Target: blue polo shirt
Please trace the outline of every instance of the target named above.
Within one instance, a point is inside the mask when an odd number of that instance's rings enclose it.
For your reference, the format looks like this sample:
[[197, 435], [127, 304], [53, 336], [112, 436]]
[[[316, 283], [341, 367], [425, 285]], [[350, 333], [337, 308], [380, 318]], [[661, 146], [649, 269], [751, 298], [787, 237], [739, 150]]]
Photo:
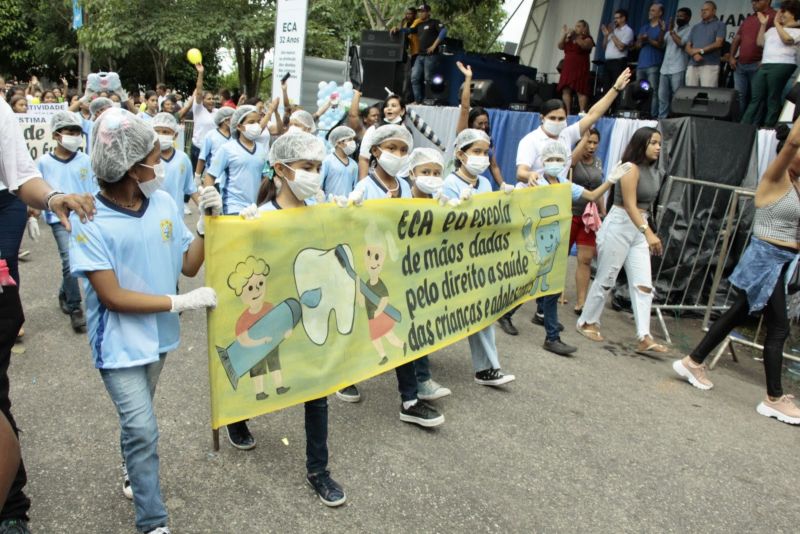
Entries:
[[255, 143], [252, 150], [246, 149], [238, 138], [222, 145], [215, 156], [212, 166], [207, 173], [219, 181], [223, 204], [223, 213], [227, 215], [237, 214], [246, 207], [256, 202], [258, 190], [267, 164], [268, 157], [266, 149], [261, 144]]
[[166, 168], [166, 172], [165, 181], [162, 187], [173, 199], [177, 206], [182, 206], [184, 202], [184, 195], [193, 195], [197, 190], [191, 165], [191, 161], [185, 152], [174, 150], [170, 159], [165, 159], [162, 152], [162, 162]]
[[[372, 169], [367, 177], [359, 181], [354, 190], [355, 191], [361, 190], [364, 193], [363, 200], [381, 199], [391, 198], [388, 190], [375, 175]], [[399, 198], [412, 198], [411, 189], [409, 183], [404, 179], [397, 177], [396, 179], [399, 185]]]
[[[638, 59], [637, 69], [644, 69], [661, 65], [664, 57], [664, 49], [653, 47], [648, 40], [642, 47], [639, 54]], [[638, 35], [647, 34], [648, 38], [652, 40], [657, 40], [661, 34], [661, 30], [658, 24], [653, 28], [649, 22], [641, 27]], [[665, 31], [665, 38], [668, 36]]]
[[[694, 48], [703, 48], [711, 44], [718, 38], [725, 39], [726, 29], [726, 24], [715, 17], [707, 22], [702, 20], [691, 28], [688, 41], [691, 42]], [[721, 48], [703, 55], [701, 62], [697, 62], [692, 58], [690, 58], [690, 65], [695, 66], [712, 66], [719, 65], [721, 56]]]
[[204, 139], [198, 159], [205, 162], [204, 172], [208, 172], [212, 164], [214, 155], [219, 148], [230, 140], [230, 135], [226, 137], [218, 128], [208, 134]]
[[474, 186], [466, 181], [460, 176], [455, 173], [451, 173], [443, 182], [442, 195], [448, 198], [460, 198], [461, 191], [469, 188], [473, 189], [475, 194], [493, 192], [491, 184], [487, 178], [483, 176], [478, 176], [476, 184]]
[[358, 171], [356, 162], [348, 157], [347, 164], [343, 164], [336, 154], [332, 153], [323, 160], [320, 171], [322, 183], [321, 189], [325, 192], [326, 196], [331, 194], [339, 196], [346, 196], [353, 191], [358, 180]]
[[[92, 170], [89, 156], [82, 152], [76, 151], [66, 160], [59, 159], [54, 152], [43, 155], [36, 163], [37, 168], [45, 180], [53, 189], [67, 193], [89, 193], [93, 195], [99, 191], [99, 187]], [[45, 211], [45, 220], [47, 224], [54, 224], [59, 223], [59, 219], [51, 211]]]
[[72, 229], [69, 249], [71, 274], [82, 279], [86, 296], [88, 335], [95, 367], [103, 369], [123, 368], [144, 365], [158, 361], [160, 354], [176, 349], [180, 340], [179, 314], [166, 312], [156, 313], [118, 313], [105, 308], [87, 277], [90, 272], [112, 270], [121, 288], [137, 292], [155, 295], [175, 294], [184, 254], [194, 238], [184, 223], [182, 212], [166, 192], [158, 190], [142, 202], [141, 209], [134, 211], [117, 206], [100, 194], [96, 195], [96, 212], [93, 219], [84, 223], [74, 213], [70, 219]]

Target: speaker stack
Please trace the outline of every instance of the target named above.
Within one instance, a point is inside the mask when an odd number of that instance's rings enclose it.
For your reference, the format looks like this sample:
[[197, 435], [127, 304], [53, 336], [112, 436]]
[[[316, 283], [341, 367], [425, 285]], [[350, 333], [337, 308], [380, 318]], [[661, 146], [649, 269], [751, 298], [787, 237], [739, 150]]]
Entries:
[[673, 116], [693, 116], [727, 120], [737, 120], [739, 115], [738, 102], [736, 89], [705, 87], [682, 87], [675, 92], [671, 104], [671, 111]]
[[404, 69], [404, 38], [402, 34], [392, 35], [386, 31], [364, 30], [362, 34], [362, 39], [360, 47], [360, 55], [363, 72], [363, 80], [361, 91], [364, 96], [381, 100], [386, 98], [385, 86], [397, 94], [401, 94], [403, 89]]

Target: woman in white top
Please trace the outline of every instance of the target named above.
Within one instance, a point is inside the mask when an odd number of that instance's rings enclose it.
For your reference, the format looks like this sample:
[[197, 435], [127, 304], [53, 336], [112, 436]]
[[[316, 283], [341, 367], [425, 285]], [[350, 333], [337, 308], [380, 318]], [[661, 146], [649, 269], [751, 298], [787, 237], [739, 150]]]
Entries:
[[762, 62], [752, 83], [752, 98], [742, 118], [742, 122], [759, 126], [773, 127], [777, 122], [782, 106], [782, 90], [796, 68], [796, 56], [797, 46], [800, 41], [800, 28], [792, 28], [800, 18], [800, 0], [784, 0], [774, 19], [774, 27], [767, 30], [768, 16], [764, 13], [757, 14], [761, 26], [757, 38], [757, 44], [763, 47]]
[[205, 136], [216, 128], [214, 117], [217, 111], [214, 106], [214, 97], [213, 93], [203, 90], [203, 84], [204, 66], [200, 64], [195, 65], [198, 74], [194, 96], [194, 103], [192, 107], [193, 119], [193, 129], [191, 153], [191, 161], [194, 169], [196, 168], [197, 162]]

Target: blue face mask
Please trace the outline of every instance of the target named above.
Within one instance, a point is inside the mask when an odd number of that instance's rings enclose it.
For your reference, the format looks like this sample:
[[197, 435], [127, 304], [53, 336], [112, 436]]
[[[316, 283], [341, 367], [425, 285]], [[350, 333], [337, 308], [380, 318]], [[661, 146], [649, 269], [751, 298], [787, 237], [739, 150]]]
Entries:
[[553, 162], [551, 163], [546, 163], [544, 167], [544, 172], [548, 175], [552, 177], [558, 177], [563, 171], [565, 167], [565, 164], [561, 162]]

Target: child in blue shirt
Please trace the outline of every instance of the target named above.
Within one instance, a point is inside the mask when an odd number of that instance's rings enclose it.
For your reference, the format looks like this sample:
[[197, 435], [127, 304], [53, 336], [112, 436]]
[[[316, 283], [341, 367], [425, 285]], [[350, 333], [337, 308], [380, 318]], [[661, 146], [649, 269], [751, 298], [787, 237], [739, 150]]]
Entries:
[[[245, 208], [240, 214], [243, 218], [253, 219], [277, 210], [295, 208], [302, 209], [313, 203], [312, 199], [321, 186], [320, 167], [325, 154], [324, 143], [318, 138], [303, 131], [292, 131], [278, 138], [271, 147], [269, 158], [275, 176], [264, 180], [260, 187], [256, 203]], [[325, 505], [335, 507], [345, 503], [346, 497], [344, 490], [330, 475], [328, 468], [328, 408], [327, 397], [305, 402], [306, 462], [307, 474], [306, 479]], [[246, 421], [228, 425], [229, 438], [245, 438], [254, 446], [255, 442], [246, 425]]]
[[[53, 137], [57, 144], [53, 152], [43, 155], [37, 162], [37, 168], [47, 182], [56, 190], [68, 193], [89, 193], [93, 195], [99, 190], [91, 167], [90, 158], [79, 149], [83, 143], [82, 123], [77, 114], [66, 111], [59, 111], [52, 116], [50, 124]], [[85, 332], [86, 321], [81, 304], [81, 295], [77, 279], [70, 274], [69, 253], [69, 233], [52, 212], [45, 211], [45, 220], [52, 230], [60, 255], [62, 270], [62, 279], [58, 299], [61, 311], [70, 316], [71, 326], [76, 333]]]
[[158, 142], [161, 152], [162, 162], [165, 168], [166, 175], [162, 189], [168, 193], [178, 206], [183, 207], [185, 194], [189, 196], [197, 205], [199, 197], [193, 175], [189, 156], [184, 152], [179, 152], [174, 149], [174, 144], [179, 128], [177, 121], [171, 113], [162, 112], [155, 115], [151, 120], [151, 124], [158, 136]]
[[259, 123], [260, 117], [256, 107], [251, 105], [244, 105], [237, 108], [231, 118], [231, 140], [220, 147], [208, 172], [204, 183], [219, 181], [223, 204], [223, 214], [234, 215], [255, 202], [267, 162], [267, 151], [264, 145], [255, 142], [262, 135], [262, 129]]
[[[123, 493], [134, 501], [137, 530], [153, 534], [169, 534], [168, 519], [161, 493], [159, 477], [158, 434], [153, 398], [166, 353], [177, 348], [180, 336], [178, 312], [216, 306], [216, 296], [212, 288], [203, 287], [182, 295], [174, 295], [179, 275], [195, 276], [204, 261], [203, 239], [195, 240], [185, 225], [179, 207], [160, 186], [164, 179], [164, 168], [156, 134], [150, 125], [127, 111], [115, 108], [104, 111], [93, 127], [92, 168], [98, 179], [100, 191], [96, 196], [96, 213], [92, 221], [82, 222], [76, 217], [71, 218], [70, 265], [72, 274], [84, 279], [92, 357], [119, 415], [121, 431], [120, 442], [124, 465]], [[201, 193], [200, 208], [218, 212], [222, 201], [214, 188], [205, 188]], [[198, 222], [198, 234], [203, 237], [203, 218]]]
[[[206, 169], [210, 169], [213, 161], [213, 156], [222, 145], [228, 142], [231, 138], [230, 120], [235, 110], [229, 107], [222, 107], [214, 114], [214, 118], [217, 128], [208, 134], [204, 139], [198, 158], [197, 165], [195, 171], [195, 178], [199, 181], [202, 177]], [[205, 183], [205, 185], [215, 185], [219, 187], [218, 182], [213, 183]]]
[[357, 163], [349, 157], [355, 152], [356, 145], [355, 140], [355, 131], [346, 126], [338, 126], [331, 131], [328, 139], [333, 147], [333, 152], [323, 160], [321, 170], [322, 188], [326, 196], [348, 196], [353, 190], [358, 180], [358, 172]]
[[[455, 144], [455, 171], [444, 180], [442, 194], [446, 198], [459, 200], [481, 193], [492, 193], [492, 187], [488, 179], [481, 174], [487, 170], [490, 164], [489, 153], [491, 141], [488, 135], [482, 130], [466, 128], [458, 134]], [[477, 384], [488, 386], [500, 386], [515, 380], [515, 375], [506, 374], [501, 371], [495, 338], [494, 325], [489, 326], [469, 336], [468, 340], [475, 372], [474, 379]]]

